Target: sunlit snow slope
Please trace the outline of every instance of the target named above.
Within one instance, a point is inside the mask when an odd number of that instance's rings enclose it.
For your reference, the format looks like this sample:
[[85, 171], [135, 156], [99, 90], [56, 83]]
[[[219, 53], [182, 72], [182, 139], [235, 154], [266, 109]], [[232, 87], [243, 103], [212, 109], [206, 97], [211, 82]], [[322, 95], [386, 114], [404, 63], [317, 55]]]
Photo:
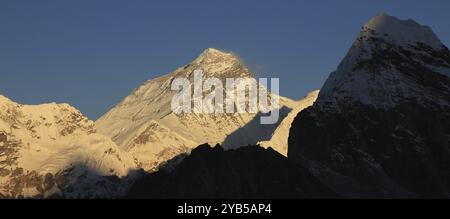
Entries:
[[23, 105], [16, 103], [5, 97], [0, 95], [0, 197], [46, 197], [56, 195], [66, 197], [94, 197], [98, 196], [105, 197], [120, 194], [121, 187], [103, 176], [114, 176], [125, 177], [131, 169], [135, 167], [135, 163], [132, 157], [118, 148], [116, 144], [107, 137], [96, 133], [94, 122], [87, 119], [77, 110], [67, 104], [61, 104]]
[[[215, 114], [194, 113], [174, 114], [171, 109], [171, 101], [176, 92], [171, 90], [171, 83], [175, 78], [182, 77], [193, 81], [193, 71], [199, 69], [204, 71], [204, 78], [216, 77], [223, 81], [227, 78], [249, 78], [253, 76], [238, 57], [232, 53], [224, 52], [210, 47], [191, 63], [175, 70], [171, 73], [148, 81], [139, 87], [96, 122], [99, 132], [109, 136], [123, 149], [132, 153], [137, 159], [141, 167], [147, 170], [153, 170], [166, 161], [180, 154], [187, 153], [193, 148], [204, 143], [214, 144], [220, 143], [227, 149], [269, 140], [280, 122], [298, 103], [287, 98], [280, 97], [280, 118], [277, 124], [269, 125], [261, 125], [258, 114], [221, 113]], [[286, 155], [285, 145], [284, 148], [274, 148]]]

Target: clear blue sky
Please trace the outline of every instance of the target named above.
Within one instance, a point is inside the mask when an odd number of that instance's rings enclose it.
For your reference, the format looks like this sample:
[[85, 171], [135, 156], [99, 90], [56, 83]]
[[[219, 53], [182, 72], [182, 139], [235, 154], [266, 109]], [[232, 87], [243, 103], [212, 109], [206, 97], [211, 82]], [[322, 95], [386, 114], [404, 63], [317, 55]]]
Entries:
[[330, 72], [334, 70], [364, 23], [373, 16], [382, 11], [401, 18], [412, 18], [420, 23], [429, 25], [446, 45], [450, 45], [450, 2], [446, 0], [438, 1], [399, 0], [309, 1], [195, 1], [93, 0], [27, 0], [0, 0], [0, 93], [20, 103], [34, 104], [45, 102], [67, 102], [76, 107], [92, 119], [96, 119], [143, 82], [156, 76], [168, 73], [192, 60], [205, 48], [212, 47], [235, 52], [260, 76], [280, 78], [281, 94], [296, 99], [300, 98], [311, 90], [320, 88]]

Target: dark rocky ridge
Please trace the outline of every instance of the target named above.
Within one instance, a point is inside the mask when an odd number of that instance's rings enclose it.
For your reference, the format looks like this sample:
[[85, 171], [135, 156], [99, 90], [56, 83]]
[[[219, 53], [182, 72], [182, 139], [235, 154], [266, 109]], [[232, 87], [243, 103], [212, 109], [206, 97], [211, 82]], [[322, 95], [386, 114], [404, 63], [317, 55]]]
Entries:
[[251, 146], [225, 151], [219, 146], [211, 147], [206, 144], [198, 147], [178, 165], [171, 171], [161, 171], [147, 175], [135, 184], [128, 193], [127, 198], [317, 198], [322, 197], [333, 198], [337, 196], [306, 171], [297, 167], [283, 156], [271, 149], [265, 149], [258, 146]]

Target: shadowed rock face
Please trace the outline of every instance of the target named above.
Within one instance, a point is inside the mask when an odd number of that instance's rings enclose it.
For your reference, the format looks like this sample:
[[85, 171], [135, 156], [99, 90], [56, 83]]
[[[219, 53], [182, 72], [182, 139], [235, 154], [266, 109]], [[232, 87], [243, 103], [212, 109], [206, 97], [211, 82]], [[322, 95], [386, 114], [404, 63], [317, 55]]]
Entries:
[[[424, 34], [432, 36], [432, 31], [411, 21], [403, 21], [384, 15], [372, 19], [371, 23], [377, 23], [376, 29], [371, 29], [366, 25], [337, 70], [329, 76], [314, 105], [299, 113], [291, 126], [288, 143], [288, 155], [289, 159], [307, 169], [323, 183], [344, 197], [401, 198], [411, 197], [430, 198], [450, 198], [450, 193], [450, 51], [437, 40], [429, 43], [429, 39], [438, 39], [434, 36], [426, 38], [427, 42], [422, 42], [420, 37], [415, 40], [414, 35], [422, 35], [416, 31], [409, 33], [411, 29], [425, 29]], [[395, 23], [395, 28], [391, 28], [391, 23]]]
[[211, 147], [206, 144], [196, 148], [171, 172], [160, 171], [148, 175], [136, 183], [128, 193], [127, 198], [302, 198], [337, 197], [334, 193], [322, 185], [309, 173], [296, 167], [283, 156], [271, 149], [265, 149], [258, 146], [243, 147], [235, 150], [225, 151], [219, 146]]
[[354, 105], [341, 108], [342, 113], [323, 112], [316, 108], [312, 107], [300, 113], [294, 121], [290, 132], [288, 158], [311, 170], [322, 182], [331, 187], [340, 194], [347, 197], [377, 197], [381, 198], [400, 197], [425, 197], [429, 198], [450, 197], [450, 157], [449, 150], [450, 120], [449, 109], [443, 110], [427, 108], [413, 103], [406, 103], [388, 110], [383, 110], [361, 105]]

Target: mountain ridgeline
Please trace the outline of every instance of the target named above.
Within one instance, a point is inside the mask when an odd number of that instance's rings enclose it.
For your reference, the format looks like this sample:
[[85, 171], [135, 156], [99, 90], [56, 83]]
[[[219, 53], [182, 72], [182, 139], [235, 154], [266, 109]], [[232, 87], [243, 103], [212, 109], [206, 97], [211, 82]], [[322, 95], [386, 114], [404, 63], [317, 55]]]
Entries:
[[0, 95], [0, 198], [109, 198], [114, 197], [137, 198], [450, 198], [450, 52], [428, 26], [423, 26], [412, 20], [401, 20], [383, 13], [376, 16], [364, 25], [348, 52], [335, 71], [331, 73], [321, 90], [309, 93], [304, 99], [296, 101], [280, 96], [280, 121], [272, 125], [260, 125], [258, 113], [232, 113], [214, 114], [190, 113], [174, 114], [169, 106], [175, 93], [170, 86], [174, 78], [183, 77], [193, 81], [192, 71], [202, 69], [206, 76], [220, 78], [255, 77], [235, 54], [210, 48], [206, 50], [192, 62], [168, 74], [145, 82], [94, 123], [68, 104], [22, 105]]
[[197, 147], [173, 170], [161, 170], [157, 172], [148, 174], [132, 186], [126, 197], [131, 198], [333, 198], [338, 197], [334, 192], [321, 184], [314, 176], [304, 169], [297, 167], [289, 160], [271, 148], [265, 149], [259, 146], [248, 146], [226, 151], [219, 145], [213, 147], [205, 144]]
[[171, 99], [177, 92], [170, 90], [170, 82], [176, 77], [184, 77], [192, 80], [192, 71], [202, 69], [207, 77], [216, 77], [221, 79], [241, 77], [248, 78], [253, 76], [236, 55], [214, 49], [207, 49], [191, 63], [169, 74], [146, 82], [107, 113], [94, 123], [68, 104], [57, 104], [25, 105], [16, 103], [6, 97], [0, 96], [0, 168], [0, 197], [11, 198], [47, 198], [52, 197], [69, 198], [120, 197], [124, 195], [135, 179], [141, 177], [142, 169], [149, 172], [158, 171], [162, 166], [175, 165], [199, 145], [205, 142], [212, 144], [221, 143], [226, 149], [235, 149], [239, 146], [245, 146], [260, 143], [266, 147], [273, 146], [280, 154], [287, 156], [287, 132], [290, 124], [298, 111], [312, 104], [317, 97], [318, 92], [311, 92], [303, 100], [295, 101], [280, 96], [280, 119], [278, 123], [270, 125], [261, 125], [259, 119], [260, 113], [233, 113], [211, 114], [195, 113], [176, 114], [172, 112], [170, 105]]
[[429, 28], [410, 20], [401, 20], [386, 14], [380, 14], [372, 19], [365, 25], [337, 70], [330, 75], [313, 105], [299, 111], [290, 127], [288, 143], [288, 159], [278, 156], [270, 149], [266, 150], [257, 147], [241, 148], [234, 151], [224, 151], [218, 147], [202, 146], [183, 161], [170, 173], [161, 172], [147, 176], [130, 190], [128, 197], [225, 198], [258, 197], [335, 198], [450, 198], [450, 78], [450, 53]]

